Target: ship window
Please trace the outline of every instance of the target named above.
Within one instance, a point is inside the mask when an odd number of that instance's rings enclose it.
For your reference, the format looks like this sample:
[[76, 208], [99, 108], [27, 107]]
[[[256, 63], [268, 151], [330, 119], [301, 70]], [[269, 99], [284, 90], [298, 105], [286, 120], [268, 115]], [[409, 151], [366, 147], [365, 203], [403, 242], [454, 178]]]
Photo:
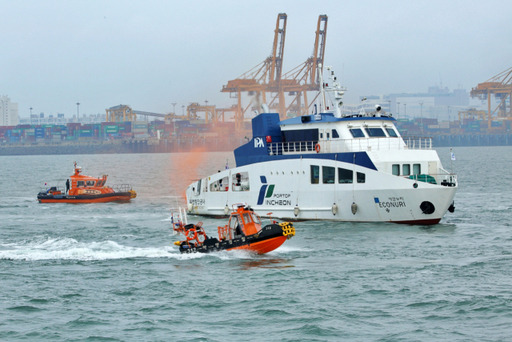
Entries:
[[95, 185], [97, 187], [101, 187], [102, 185], [102, 180], [98, 180]]
[[332, 138], [339, 138], [339, 135], [336, 129], [332, 129]]
[[240, 172], [233, 175], [232, 178], [233, 188], [232, 186], [233, 191], [249, 191], [249, 177], [248, 172]]
[[236, 229], [239, 224], [239, 219], [242, 219], [238, 217], [240, 216], [238, 215], [232, 215], [229, 221], [229, 226], [232, 231]]
[[287, 142], [310, 141], [318, 141], [318, 138], [319, 134], [318, 129], [307, 129], [303, 130], [295, 130], [283, 131], [284, 139]]
[[311, 184], [318, 184], [319, 182], [319, 166], [315, 165], [311, 165], [310, 167], [311, 175]]
[[253, 212], [251, 212], [251, 214], [253, 222], [255, 222], [257, 224], [261, 224], [261, 221], [258, 215], [257, 215]]
[[410, 164], [404, 164], [403, 163], [402, 168], [403, 175], [407, 175], [406, 176], [410, 175]]
[[322, 169], [322, 175], [323, 183], [326, 184], [334, 184], [335, 176], [335, 168], [333, 167], [323, 166]]
[[363, 131], [359, 128], [352, 128], [354, 129], [350, 129], [350, 131], [353, 137], [356, 138], [363, 138], [365, 137]]
[[342, 168], [338, 168], [338, 183], [342, 183], [346, 184], [353, 183], [353, 171], [351, 170], [346, 169]]
[[385, 133], [384, 132], [381, 128], [373, 128], [369, 127], [371, 128], [365, 128], [366, 131], [369, 137], [386, 137]]
[[85, 186], [85, 182], [83, 181], [78, 181], [77, 183], [77, 187], [84, 187]]
[[386, 128], [386, 130], [388, 133], [390, 137], [398, 137], [397, 133], [396, 132], [393, 128]]
[[397, 176], [400, 175], [400, 165], [398, 164], [393, 164], [392, 167], [392, 174]]
[[418, 175], [421, 174], [421, 164], [413, 164], [413, 173], [414, 175]]
[[228, 189], [229, 184], [228, 183], [228, 178], [227, 176], [217, 180], [210, 183], [210, 191], [214, 192], [217, 191], [227, 191]]
[[357, 172], [357, 183], [365, 183], [365, 174], [363, 173]]
[[243, 213], [242, 216], [243, 222], [244, 224], [248, 224], [252, 222], [252, 218], [250, 214], [251, 213]]
[[86, 185], [89, 186], [94, 186], [95, 185], [95, 181], [89, 180], [87, 182], [86, 180]]
[[320, 139], [323, 139], [323, 133], [320, 133]]

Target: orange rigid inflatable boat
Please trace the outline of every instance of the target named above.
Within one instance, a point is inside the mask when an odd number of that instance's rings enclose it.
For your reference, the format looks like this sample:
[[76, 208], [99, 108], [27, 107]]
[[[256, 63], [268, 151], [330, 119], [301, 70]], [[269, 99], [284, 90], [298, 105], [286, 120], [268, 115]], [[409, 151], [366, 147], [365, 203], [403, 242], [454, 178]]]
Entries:
[[246, 250], [261, 254], [267, 253], [279, 247], [288, 239], [295, 235], [295, 229], [292, 224], [288, 222], [278, 223], [274, 221], [270, 224], [262, 226], [260, 218], [251, 208], [245, 205], [237, 205], [237, 209], [232, 212], [227, 225], [218, 227], [218, 238], [207, 236], [201, 222], [194, 224], [187, 224], [179, 220], [176, 224], [173, 217], [171, 217], [174, 232], [184, 234], [187, 240], [177, 241], [174, 244], [178, 246], [181, 253], [189, 253], [198, 252], [205, 253], [223, 250]]
[[122, 185], [116, 190], [105, 185], [108, 175], [104, 175], [99, 178], [92, 177], [81, 174], [81, 169], [75, 161], [74, 166], [74, 173], [66, 183], [66, 190], [64, 191], [56, 187], [51, 187], [47, 190], [38, 193], [37, 198], [40, 203], [90, 203], [113, 202], [126, 202], [136, 197], [136, 192], [131, 189], [129, 185]]

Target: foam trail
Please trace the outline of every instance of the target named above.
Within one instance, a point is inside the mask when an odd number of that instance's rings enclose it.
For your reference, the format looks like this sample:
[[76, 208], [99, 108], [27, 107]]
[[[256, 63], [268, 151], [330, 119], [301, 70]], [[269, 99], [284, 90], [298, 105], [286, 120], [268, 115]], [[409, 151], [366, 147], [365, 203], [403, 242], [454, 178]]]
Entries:
[[80, 260], [84, 261], [93, 260], [106, 260], [136, 258], [163, 258], [186, 259], [194, 258], [193, 256], [181, 254], [171, 246], [149, 247], [134, 247], [121, 245], [114, 241], [86, 242], [80, 242], [71, 238], [47, 238], [46, 240], [40, 241], [33, 241], [17, 243], [0, 244], [0, 260], [24, 260], [28, 261], [49, 260]]

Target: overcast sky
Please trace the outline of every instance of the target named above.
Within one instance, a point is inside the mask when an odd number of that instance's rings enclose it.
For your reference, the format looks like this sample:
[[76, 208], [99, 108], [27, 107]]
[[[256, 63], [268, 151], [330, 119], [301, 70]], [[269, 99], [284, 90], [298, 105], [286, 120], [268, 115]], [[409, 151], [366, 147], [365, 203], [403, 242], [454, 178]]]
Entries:
[[326, 1], [276, 0], [196, 1], [118, 0], [54, 1], [0, 0], [0, 23], [1, 41], [0, 64], [0, 95], [5, 95], [18, 104], [20, 117], [28, 117], [30, 106], [37, 113], [55, 114], [64, 112], [68, 118], [77, 112], [76, 102], [80, 102], [80, 114], [105, 113], [105, 109], [120, 104], [126, 104], [137, 110], [164, 113], [172, 111], [172, 103], [177, 102], [177, 110], [191, 102], [214, 104], [218, 107], [227, 107], [234, 103], [228, 94], [219, 92], [224, 84], [258, 64], [271, 54], [277, 14], [282, 12], [288, 14], [283, 71], [287, 71], [302, 63], [312, 54], [315, 31], [319, 14], [326, 14], [328, 18], [325, 65], [332, 65], [348, 90], [344, 103], [356, 102], [357, 97], [402, 92], [426, 92], [429, 85], [469, 89], [512, 66], [512, 1], [451, 1], [447, 0], [413, 1], [390, 0], [386, 1]]

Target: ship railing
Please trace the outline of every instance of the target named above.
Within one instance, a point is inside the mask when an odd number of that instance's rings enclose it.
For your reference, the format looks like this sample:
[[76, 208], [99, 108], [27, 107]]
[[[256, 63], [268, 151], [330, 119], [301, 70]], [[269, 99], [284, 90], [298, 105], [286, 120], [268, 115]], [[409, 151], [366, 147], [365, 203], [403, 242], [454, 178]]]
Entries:
[[115, 184], [117, 185], [113, 185], [112, 188], [115, 192], [127, 192], [133, 189], [132, 188], [129, 184]]
[[425, 174], [417, 174], [408, 176], [404, 176], [404, 178], [412, 179], [418, 181], [445, 186], [449, 187], [453, 187], [457, 185], [457, 176], [455, 173], [451, 173], [441, 168], [441, 173]]
[[267, 143], [268, 155], [296, 154], [303, 153], [336, 153], [351, 152], [372, 151], [395, 150], [427, 150], [433, 148], [431, 138], [407, 138], [403, 140], [399, 138], [365, 138], [343, 139], [335, 139], [320, 141], [303, 141], [283, 142]]
[[430, 137], [403, 137], [403, 139], [408, 149], [418, 150], [432, 149], [433, 147], [432, 142], [432, 138]]
[[308, 152], [311, 153], [315, 152], [315, 146], [317, 142], [315, 141], [297, 141], [295, 142], [289, 142], [269, 143], [267, 148], [270, 155], [274, 155], [291, 154]]

